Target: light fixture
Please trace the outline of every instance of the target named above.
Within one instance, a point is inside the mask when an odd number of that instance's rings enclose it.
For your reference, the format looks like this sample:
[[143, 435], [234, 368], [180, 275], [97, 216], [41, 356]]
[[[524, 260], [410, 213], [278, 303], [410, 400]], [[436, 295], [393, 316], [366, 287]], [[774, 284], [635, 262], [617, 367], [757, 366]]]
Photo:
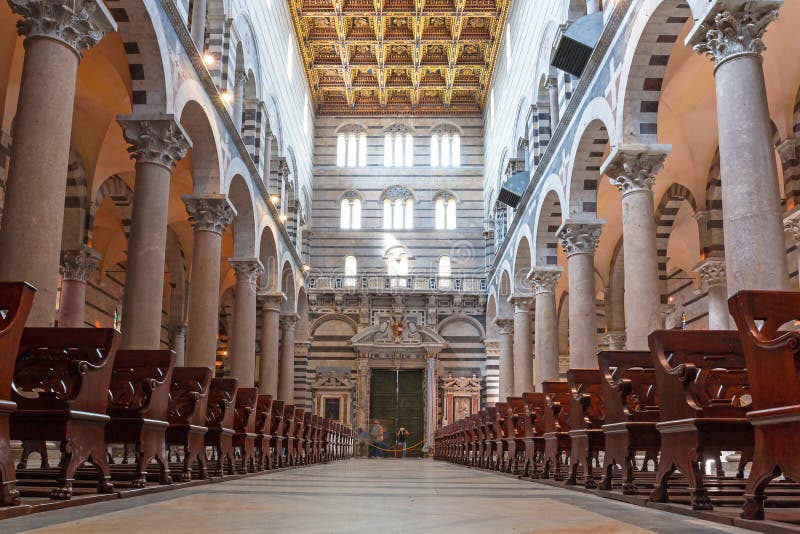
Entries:
[[280, 201], [280, 197], [276, 194], [274, 194], [270, 196], [270, 199], [273, 205], [278, 205]]
[[288, 218], [285, 214], [281, 214], [279, 217], [280, 221], [283, 223], [285, 223], [286, 222]]
[[231, 103], [233, 100], [233, 94], [228, 91], [224, 91], [220, 93], [220, 97], [223, 102], [226, 103]]
[[211, 67], [215, 64], [216, 60], [215, 56], [211, 53], [209, 52], [205, 52], [202, 57], [202, 59], [206, 67]]

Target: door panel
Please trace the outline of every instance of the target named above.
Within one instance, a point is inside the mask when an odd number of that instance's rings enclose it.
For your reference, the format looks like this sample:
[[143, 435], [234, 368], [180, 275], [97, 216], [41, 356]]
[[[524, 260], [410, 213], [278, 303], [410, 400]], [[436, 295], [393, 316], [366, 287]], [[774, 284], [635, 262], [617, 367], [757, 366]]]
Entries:
[[[374, 419], [378, 419], [389, 434], [390, 439], [389, 444], [393, 444], [397, 430], [401, 426], [405, 427], [410, 433], [407, 444], [412, 445], [423, 439], [424, 417], [423, 394], [423, 370], [389, 370], [373, 369], [371, 373], [370, 418], [370, 425]], [[420, 448], [410, 451], [408, 455], [419, 455]]]

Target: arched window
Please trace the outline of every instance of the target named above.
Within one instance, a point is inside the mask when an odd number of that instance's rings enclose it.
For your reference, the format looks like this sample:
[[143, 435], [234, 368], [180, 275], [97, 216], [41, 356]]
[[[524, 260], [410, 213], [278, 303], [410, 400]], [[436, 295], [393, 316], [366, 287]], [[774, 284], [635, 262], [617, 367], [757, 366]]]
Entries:
[[384, 165], [387, 167], [410, 167], [414, 165], [413, 161], [414, 157], [413, 140], [413, 134], [404, 126], [399, 125], [393, 126], [386, 130], [384, 141]]
[[361, 229], [361, 200], [356, 192], [350, 192], [342, 196], [341, 206], [340, 229]]
[[341, 128], [337, 136], [337, 156], [336, 163], [338, 167], [366, 167], [367, 163], [367, 137], [366, 133], [361, 127], [353, 125]]
[[345, 287], [350, 288], [356, 288], [357, 264], [357, 258], [354, 256], [347, 256], [345, 259], [345, 278], [344, 283]]
[[[408, 276], [409, 259], [407, 251], [402, 247], [398, 246], [388, 250], [385, 257], [387, 261], [387, 275], [394, 278]], [[398, 284], [400, 282], [392, 281], [392, 285]]]
[[461, 144], [460, 135], [455, 128], [448, 126], [440, 126], [433, 129], [431, 139], [431, 167], [459, 167], [461, 164]]
[[451, 284], [451, 280], [450, 279], [452, 274], [451, 263], [451, 259], [447, 256], [441, 256], [438, 261], [438, 267], [437, 271], [438, 277], [438, 286], [441, 288], [449, 288]]
[[435, 226], [437, 230], [449, 230], [456, 229], [456, 199], [449, 193], [444, 192], [438, 194], [434, 197], [435, 207]]
[[384, 215], [384, 229], [392, 229], [396, 230], [407, 229], [413, 229], [413, 196], [409, 190], [401, 186], [392, 186], [386, 190], [382, 196]]

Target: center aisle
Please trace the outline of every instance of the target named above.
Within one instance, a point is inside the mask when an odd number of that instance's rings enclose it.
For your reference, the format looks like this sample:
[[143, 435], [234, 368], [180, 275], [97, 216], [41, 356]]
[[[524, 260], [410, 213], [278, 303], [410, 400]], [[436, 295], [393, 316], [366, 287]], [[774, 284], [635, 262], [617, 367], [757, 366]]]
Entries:
[[93, 534], [100, 533], [186, 532], [196, 534], [202, 532], [388, 533], [401, 532], [417, 533], [448, 532], [470, 533], [575, 532], [744, 532], [700, 520], [630, 505], [579, 493], [477, 471], [432, 460], [355, 460], [267, 474], [262, 476], [39, 514], [0, 522], [0, 531], [5, 533], [32, 532]]

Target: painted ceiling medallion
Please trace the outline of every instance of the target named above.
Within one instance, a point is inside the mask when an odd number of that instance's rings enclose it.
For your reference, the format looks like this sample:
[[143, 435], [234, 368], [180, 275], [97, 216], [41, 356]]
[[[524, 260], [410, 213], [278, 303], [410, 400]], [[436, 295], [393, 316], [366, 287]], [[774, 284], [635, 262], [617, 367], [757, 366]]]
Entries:
[[324, 115], [479, 115], [485, 102], [511, 0], [288, 0], [307, 78], [314, 97], [317, 114]]

